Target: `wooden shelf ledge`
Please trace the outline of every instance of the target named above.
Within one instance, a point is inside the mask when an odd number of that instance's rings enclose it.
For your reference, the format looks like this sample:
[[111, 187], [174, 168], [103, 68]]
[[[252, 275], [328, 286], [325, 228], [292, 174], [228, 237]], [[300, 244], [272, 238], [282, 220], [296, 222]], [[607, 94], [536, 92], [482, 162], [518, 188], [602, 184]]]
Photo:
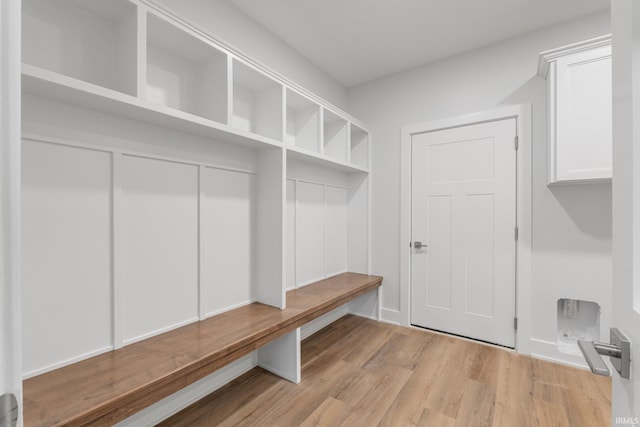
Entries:
[[29, 379], [24, 382], [24, 425], [35, 426], [72, 425], [112, 425], [189, 385], [308, 322], [380, 286], [383, 277], [351, 273], [344, 273], [287, 293], [287, 308], [283, 310], [255, 303], [206, 319], [145, 340]]

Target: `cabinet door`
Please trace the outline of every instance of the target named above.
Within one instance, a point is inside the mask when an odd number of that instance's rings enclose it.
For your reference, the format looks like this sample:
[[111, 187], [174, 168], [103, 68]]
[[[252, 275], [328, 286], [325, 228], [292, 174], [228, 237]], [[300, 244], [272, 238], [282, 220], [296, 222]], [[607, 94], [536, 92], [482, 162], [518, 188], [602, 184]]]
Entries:
[[611, 179], [612, 173], [612, 141], [611, 118], [612, 113], [611, 68], [611, 47], [601, 47], [596, 49], [576, 53], [559, 58], [552, 66], [549, 82], [550, 108], [550, 183], [557, 183], [577, 181], [599, 181]]

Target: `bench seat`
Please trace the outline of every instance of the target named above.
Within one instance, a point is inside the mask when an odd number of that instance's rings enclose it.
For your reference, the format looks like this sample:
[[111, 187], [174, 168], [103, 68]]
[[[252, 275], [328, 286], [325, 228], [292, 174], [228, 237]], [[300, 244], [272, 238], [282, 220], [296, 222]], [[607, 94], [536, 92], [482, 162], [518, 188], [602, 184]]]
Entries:
[[23, 387], [25, 425], [32, 426], [75, 425], [112, 425], [193, 383], [234, 361], [314, 319], [358, 297], [378, 288], [383, 277], [351, 273], [344, 273], [286, 293], [288, 307], [283, 310], [257, 303], [250, 304], [221, 314], [144, 340], [26, 380]]

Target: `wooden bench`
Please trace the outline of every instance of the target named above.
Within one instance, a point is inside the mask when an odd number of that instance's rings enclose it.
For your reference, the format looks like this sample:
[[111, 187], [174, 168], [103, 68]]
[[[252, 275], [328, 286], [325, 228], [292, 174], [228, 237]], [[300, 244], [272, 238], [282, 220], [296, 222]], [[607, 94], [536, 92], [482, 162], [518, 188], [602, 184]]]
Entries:
[[27, 426], [76, 425], [112, 425], [193, 383], [234, 361], [275, 340], [318, 317], [358, 297], [378, 288], [383, 277], [349, 273], [344, 273], [287, 293], [287, 309], [281, 310], [258, 303], [250, 304], [107, 353], [34, 377], [24, 381], [24, 419]]

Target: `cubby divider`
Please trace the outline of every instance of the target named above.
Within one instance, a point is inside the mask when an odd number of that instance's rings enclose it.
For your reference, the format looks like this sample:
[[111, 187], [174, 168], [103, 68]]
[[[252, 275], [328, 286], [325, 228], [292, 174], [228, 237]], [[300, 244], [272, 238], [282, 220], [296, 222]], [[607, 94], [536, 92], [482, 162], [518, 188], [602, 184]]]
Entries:
[[286, 92], [286, 128], [285, 142], [296, 147], [318, 153], [320, 152], [320, 106], [316, 103], [289, 89]]
[[343, 162], [347, 162], [348, 138], [348, 121], [327, 109], [323, 109], [323, 134], [324, 154], [328, 157]]
[[350, 122], [350, 163], [363, 168], [368, 168], [369, 160], [369, 134], [358, 126]]
[[283, 138], [284, 108], [284, 98], [282, 85], [249, 66], [237, 60], [233, 60], [233, 110], [230, 124], [237, 129], [271, 138], [281, 142]]

